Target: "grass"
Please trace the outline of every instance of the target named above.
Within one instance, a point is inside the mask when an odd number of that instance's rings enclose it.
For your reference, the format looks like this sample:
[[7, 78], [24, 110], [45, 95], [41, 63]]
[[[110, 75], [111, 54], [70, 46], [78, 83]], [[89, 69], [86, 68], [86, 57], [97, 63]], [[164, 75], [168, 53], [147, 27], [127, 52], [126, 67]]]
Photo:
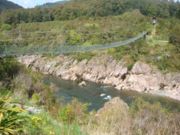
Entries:
[[77, 124], [64, 124], [56, 120], [49, 114], [45, 112], [41, 112], [43, 113], [36, 115], [32, 117], [32, 123], [29, 123], [28, 127], [27, 125], [27, 133], [31, 135], [83, 135], [82, 131], [81, 130], [79, 125]]

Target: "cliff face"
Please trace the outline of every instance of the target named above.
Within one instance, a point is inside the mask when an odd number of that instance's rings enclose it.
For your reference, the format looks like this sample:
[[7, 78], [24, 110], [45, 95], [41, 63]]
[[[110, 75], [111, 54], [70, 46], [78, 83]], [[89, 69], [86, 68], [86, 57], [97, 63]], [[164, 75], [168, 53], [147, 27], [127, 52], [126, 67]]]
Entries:
[[38, 56], [24, 56], [18, 58], [18, 61], [24, 64], [28, 67], [30, 67], [34, 70], [42, 72], [45, 74], [49, 74], [54, 75], [66, 80], [75, 80], [73, 81], [81, 80], [85, 80], [111, 85], [120, 90], [131, 90], [141, 92], [149, 93], [166, 96], [176, 99], [180, 100], [180, 73], [173, 73], [163, 74], [158, 70], [152, 67], [147, 64], [140, 61], [134, 64], [133, 68], [130, 70], [126, 67], [123, 61], [118, 62], [109, 56], [100, 56], [95, 57], [90, 60], [83, 60], [79, 62], [71, 57], [69, 56], [60, 56], [53, 58], [49, 58]]

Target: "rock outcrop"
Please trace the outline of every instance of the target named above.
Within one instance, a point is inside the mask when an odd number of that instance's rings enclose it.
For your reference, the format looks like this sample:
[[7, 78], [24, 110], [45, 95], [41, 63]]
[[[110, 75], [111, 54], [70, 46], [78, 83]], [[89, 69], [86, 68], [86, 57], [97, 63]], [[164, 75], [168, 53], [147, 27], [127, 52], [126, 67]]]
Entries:
[[128, 112], [129, 107], [128, 106], [125, 102], [118, 97], [116, 97], [112, 99], [104, 104], [104, 105], [101, 109], [100, 108], [96, 114], [97, 118], [99, 116], [101, 116], [101, 114], [108, 111], [108, 110], [112, 111], [110, 110], [116, 109], [117, 111], [118, 107], [121, 111], [122, 112], [123, 110], [124, 114], [127, 114]]
[[101, 108], [96, 114], [96, 115], [95, 119], [97, 124], [101, 126], [100, 127], [101, 131], [111, 134], [112, 133], [115, 135], [132, 135], [131, 130], [131, 120], [130, 118], [128, 105], [118, 97], [116, 97], [109, 101], [110, 102], [105, 103], [104, 107]]
[[180, 100], [180, 73], [174, 73], [162, 74], [161, 72], [145, 63], [139, 61], [132, 66], [132, 70], [128, 71], [128, 69], [124, 62], [122, 61], [119, 62], [115, 60], [110, 56], [100, 56], [94, 57], [90, 60], [83, 60], [79, 62], [71, 57], [69, 56], [58, 56], [54, 58], [50, 58], [39, 56], [23, 56], [18, 58], [18, 61], [33, 69], [34, 70], [42, 72], [45, 74], [49, 74], [54, 75], [66, 80], [74, 80], [72, 81], [80, 80], [81, 83], [84, 80], [111, 85], [120, 90], [132, 90], [140, 92], [144, 92], [166, 96], [176, 99]]

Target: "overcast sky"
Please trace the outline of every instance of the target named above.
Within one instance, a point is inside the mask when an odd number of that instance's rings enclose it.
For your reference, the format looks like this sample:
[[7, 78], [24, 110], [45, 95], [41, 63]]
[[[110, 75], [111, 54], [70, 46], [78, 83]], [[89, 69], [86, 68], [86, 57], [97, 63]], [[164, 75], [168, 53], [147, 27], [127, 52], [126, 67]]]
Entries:
[[24, 7], [25, 8], [29, 8], [34, 7], [34, 6], [43, 4], [49, 2], [53, 2], [60, 1], [62, 0], [9, 0], [7, 1], [11, 1], [20, 5]]

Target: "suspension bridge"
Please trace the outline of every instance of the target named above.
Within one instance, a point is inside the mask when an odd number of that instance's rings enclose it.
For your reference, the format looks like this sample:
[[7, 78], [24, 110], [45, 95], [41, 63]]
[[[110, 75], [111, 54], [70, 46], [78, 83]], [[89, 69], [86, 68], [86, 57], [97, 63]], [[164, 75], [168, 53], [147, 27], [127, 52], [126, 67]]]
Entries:
[[29, 45], [25, 46], [15, 45], [0, 45], [0, 57], [13, 56], [30, 55], [41, 55], [46, 54], [55, 55], [59, 55], [73, 53], [84, 52], [88, 52], [102, 50], [119, 47], [121, 46], [125, 46], [133, 43], [139, 40], [144, 38], [146, 36], [147, 32], [143, 32], [141, 33], [135, 37], [128, 39], [124, 41], [115, 42], [111, 43], [103, 44], [92, 45], [88, 46], [78, 45], [68, 46], [70, 45], [40, 45], [42, 46], [36, 45]]

